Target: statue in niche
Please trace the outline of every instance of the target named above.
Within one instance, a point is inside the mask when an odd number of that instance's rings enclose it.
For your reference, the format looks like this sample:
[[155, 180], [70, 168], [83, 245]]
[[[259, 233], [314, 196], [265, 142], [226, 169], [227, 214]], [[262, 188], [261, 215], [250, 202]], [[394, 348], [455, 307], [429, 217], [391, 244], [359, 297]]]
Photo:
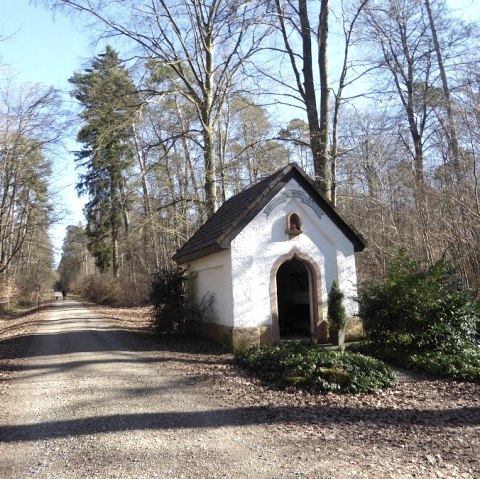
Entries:
[[291, 236], [295, 236], [301, 234], [303, 231], [302, 223], [301, 219], [299, 215], [295, 213], [292, 213], [288, 215], [287, 220], [287, 233]]

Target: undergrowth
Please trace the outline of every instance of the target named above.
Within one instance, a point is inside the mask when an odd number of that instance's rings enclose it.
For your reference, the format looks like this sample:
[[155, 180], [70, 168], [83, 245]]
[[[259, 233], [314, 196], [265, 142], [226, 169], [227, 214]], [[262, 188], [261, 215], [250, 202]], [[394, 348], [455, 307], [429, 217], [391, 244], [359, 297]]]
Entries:
[[349, 347], [350, 351], [364, 354], [379, 359], [396, 366], [422, 371], [435, 376], [461, 381], [480, 382], [480, 349], [477, 347], [472, 347], [450, 353], [445, 351], [423, 351], [409, 350], [394, 344], [377, 344], [373, 342], [366, 342], [353, 345]]
[[457, 275], [455, 268], [442, 260], [427, 268], [401, 252], [391, 264], [386, 279], [366, 285], [360, 295], [361, 310], [367, 333], [368, 342], [355, 346], [352, 350], [373, 356], [393, 365], [420, 370], [430, 374], [457, 380], [480, 382], [480, 300], [476, 299], [473, 293], [466, 290]]
[[394, 386], [396, 381], [394, 373], [389, 367], [379, 360], [355, 353], [320, 348], [314, 343], [302, 341], [296, 341], [270, 345], [255, 346], [236, 354], [236, 361], [245, 368], [253, 372], [263, 381], [280, 388], [291, 387], [308, 390], [313, 392], [374, 393], [381, 389]]

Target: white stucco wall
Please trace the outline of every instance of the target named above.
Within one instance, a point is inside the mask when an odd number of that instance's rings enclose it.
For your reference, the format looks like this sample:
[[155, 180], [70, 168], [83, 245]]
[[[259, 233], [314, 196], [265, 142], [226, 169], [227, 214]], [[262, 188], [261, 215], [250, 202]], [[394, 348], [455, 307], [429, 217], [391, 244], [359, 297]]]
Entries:
[[227, 326], [233, 326], [233, 302], [231, 272], [230, 249], [195, 260], [191, 262], [188, 267], [190, 276], [190, 287], [193, 293], [196, 304], [199, 305], [204, 297], [215, 296], [212, 311], [203, 319], [208, 322], [213, 322]]
[[357, 299], [357, 282], [355, 258], [352, 247], [351, 251], [347, 250], [341, 250], [337, 249], [337, 254], [338, 274], [339, 284], [344, 294], [344, 304], [348, 315], [352, 317], [358, 313], [359, 307]]
[[[353, 245], [329, 218], [324, 213], [320, 218], [312, 206], [303, 202], [302, 198], [288, 197], [283, 202], [275, 203], [284, 196], [286, 192], [304, 191], [295, 180], [291, 180], [276, 196], [237, 236], [231, 243], [231, 262], [233, 315], [236, 328], [246, 328], [271, 324], [270, 279], [273, 263], [281, 256], [289, 254], [295, 247], [303, 254], [315, 260], [320, 270], [320, 286], [323, 305], [323, 319], [326, 320], [328, 292], [334, 279], [338, 277], [340, 286], [345, 293], [347, 312], [352, 315], [357, 312], [357, 303], [351, 299], [356, 293], [356, 275]], [[299, 214], [303, 223], [303, 234], [290, 238], [286, 231], [286, 217], [293, 212]]]

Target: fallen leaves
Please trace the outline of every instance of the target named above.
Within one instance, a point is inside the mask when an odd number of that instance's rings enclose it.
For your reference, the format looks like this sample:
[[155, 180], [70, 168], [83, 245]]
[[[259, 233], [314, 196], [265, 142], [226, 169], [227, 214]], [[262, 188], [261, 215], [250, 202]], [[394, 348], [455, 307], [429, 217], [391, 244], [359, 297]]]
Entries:
[[36, 329], [39, 323], [46, 318], [47, 310], [44, 308], [38, 309], [33, 308], [19, 313], [0, 316], [0, 391], [4, 390], [6, 386], [5, 382], [13, 373], [16, 367], [17, 362], [15, 358], [21, 358], [22, 352], [28, 343], [29, 337]]
[[258, 434], [269, 434], [277, 440], [279, 453], [287, 453], [292, 440], [301, 445], [306, 457], [314, 457], [318, 464], [334, 460], [338, 475], [330, 477], [397, 478], [480, 478], [480, 384], [442, 380], [423, 380], [401, 383], [395, 387], [372, 394], [343, 395], [339, 394], [313, 394], [291, 388], [283, 391], [266, 386], [251, 374], [237, 367], [232, 356], [216, 344], [200, 339], [187, 338], [155, 337], [148, 332], [149, 308], [114, 309], [95, 306], [92, 310], [109, 318], [115, 328], [124, 328], [137, 333], [135, 341], [144, 345], [154, 359], [148, 367], [169, 368], [185, 381], [186, 386], [194, 393], [201, 390], [217, 408], [234, 411], [245, 418], [245, 422], [258, 425]]

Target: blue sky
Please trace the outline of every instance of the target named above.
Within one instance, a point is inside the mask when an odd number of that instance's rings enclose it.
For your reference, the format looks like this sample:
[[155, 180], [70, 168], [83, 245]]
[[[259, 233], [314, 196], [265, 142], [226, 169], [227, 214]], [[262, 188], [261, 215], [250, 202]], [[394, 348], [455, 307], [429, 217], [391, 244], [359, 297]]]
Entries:
[[85, 61], [96, 53], [90, 46], [90, 42], [87, 32], [82, 30], [82, 25], [58, 13], [54, 15], [45, 7], [36, 6], [27, 0], [0, 0], [1, 11], [0, 18], [0, 34], [9, 38], [0, 44], [0, 55], [2, 62], [10, 65], [14, 71], [18, 72], [18, 81], [25, 81], [40, 82], [60, 88], [67, 88], [67, 81], [73, 72], [82, 68]]
[[[87, 60], [97, 53], [90, 45], [88, 34], [82, 30], [82, 25], [58, 13], [54, 15], [46, 8], [33, 5], [27, 0], [0, 0], [0, 37], [10, 37], [0, 43], [0, 63], [8, 65], [9, 70], [15, 75], [15, 84], [30, 82], [52, 85], [65, 92], [66, 100], [70, 99], [67, 93], [69, 87], [68, 78], [76, 71], [82, 70]], [[77, 197], [75, 186], [77, 179], [73, 155], [68, 151], [77, 148], [73, 138], [54, 160], [54, 178], [52, 190], [60, 190], [59, 202], [70, 211], [68, 215], [59, 225], [52, 228], [52, 236], [57, 252], [58, 261], [66, 226], [72, 224], [76, 224], [83, 219], [82, 209], [84, 200]]]

